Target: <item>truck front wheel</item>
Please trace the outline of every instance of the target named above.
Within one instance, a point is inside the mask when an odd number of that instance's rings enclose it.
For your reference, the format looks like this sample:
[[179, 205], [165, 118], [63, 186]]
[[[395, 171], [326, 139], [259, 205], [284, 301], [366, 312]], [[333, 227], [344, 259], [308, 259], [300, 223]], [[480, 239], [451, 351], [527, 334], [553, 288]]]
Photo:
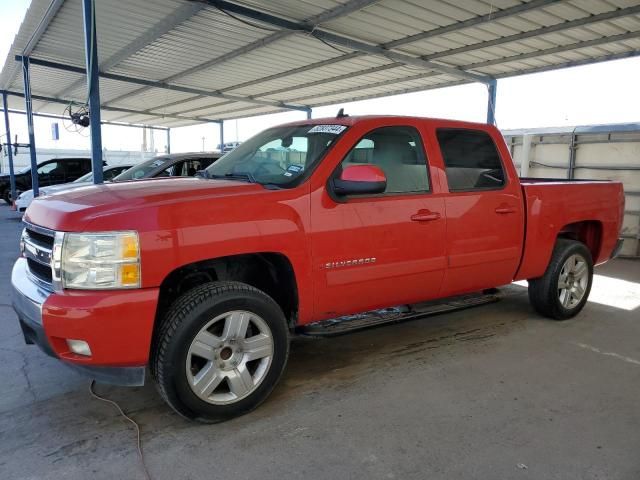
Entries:
[[211, 423], [223, 421], [249, 412], [265, 400], [277, 383], [285, 367], [289, 349], [289, 338], [287, 322], [281, 309], [276, 302], [263, 292], [246, 284], [235, 282], [212, 282], [195, 288], [182, 295], [170, 308], [158, 330], [152, 354], [151, 371], [163, 399], [179, 414], [190, 419]]
[[593, 276], [593, 261], [589, 250], [582, 242], [566, 239], [558, 239], [549, 264], [545, 273], [542, 277], [529, 280], [529, 286], [528, 290], [530, 302], [537, 312], [545, 316], [558, 320], [568, 319], [578, 314], [584, 306], [588, 298], [592, 284]]

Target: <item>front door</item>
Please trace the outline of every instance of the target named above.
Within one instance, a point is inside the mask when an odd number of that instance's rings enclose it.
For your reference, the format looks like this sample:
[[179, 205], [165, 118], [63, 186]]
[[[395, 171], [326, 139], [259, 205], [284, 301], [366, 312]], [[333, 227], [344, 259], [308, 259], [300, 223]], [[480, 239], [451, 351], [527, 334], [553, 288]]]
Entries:
[[424, 147], [418, 130], [410, 126], [387, 126], [370, 131], [360, 139], [342, 161], [336, 173], [350, 165], [371, 164], [379, 166], [385, 173], [387, 184], [385, 193], [377, 195], [353, 196], [335, 201], [325, 190], [320, 200], [311, 202], [313, 273], [315, 289], [315, 319], [321, 319], [424, 300], [437, 296], [442, 282], [446, 262], [444, 245], [445, 229], [444, 199], [432, 193]]

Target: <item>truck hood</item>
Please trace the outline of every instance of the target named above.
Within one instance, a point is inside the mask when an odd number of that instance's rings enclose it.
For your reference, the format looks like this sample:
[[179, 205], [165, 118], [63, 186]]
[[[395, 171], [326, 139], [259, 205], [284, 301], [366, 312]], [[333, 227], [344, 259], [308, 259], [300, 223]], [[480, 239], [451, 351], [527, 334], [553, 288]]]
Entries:
[[[228, 180], [215, 180], [195, 178], [171, 178], [169, 179], [155, 179], [87, 186], [35, 199], [25, 213], [25, 220], [33, 224], [60, 231], [91, 231], [90, 223], [102, 217], [117, 215], [121, 218], [135, 218], [138, 223], [142, 222], [140, 215], [143, 211], [148, 215], [164, 206], [173, 205], [179, 210], [179, 204], [195, 202], [204, 200], [209, 201], [231, 196], [242, 196], [266, 191], [262, 185]], [[130, 213], [124, 217], [119, 214]]]

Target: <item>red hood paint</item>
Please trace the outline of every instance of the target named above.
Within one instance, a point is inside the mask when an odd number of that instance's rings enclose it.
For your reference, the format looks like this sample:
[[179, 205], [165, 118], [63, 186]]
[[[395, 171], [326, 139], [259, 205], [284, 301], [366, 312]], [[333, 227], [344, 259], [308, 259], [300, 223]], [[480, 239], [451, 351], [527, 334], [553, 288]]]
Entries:
[[197, 201], [204, 199], [211, 201], [226, 197], [264, 192], [262, 185], [222, 180], [209, 180], [194, 178], [172, 178], [136, 181], [89, 186], [58, 194], [36, 199], [25, 213], [25, 220], [50, 229], [62, 231], [74, 231], [93, 230], [88, 226], [99, 218], [116, 214], [154, 210], [165, 205]]

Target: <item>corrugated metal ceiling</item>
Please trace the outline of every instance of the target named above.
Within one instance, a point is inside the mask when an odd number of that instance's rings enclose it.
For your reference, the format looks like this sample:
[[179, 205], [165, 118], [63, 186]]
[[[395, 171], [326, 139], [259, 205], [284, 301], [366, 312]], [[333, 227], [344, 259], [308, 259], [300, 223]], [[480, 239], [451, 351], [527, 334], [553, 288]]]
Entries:
[[[170, 126], [198, 123], [200, 119], [229, 119], [283, 111], [282, 103], [305, 108], [467, 83], [466, 71], [493, 79], [631, 56], [640, 55], [640, 2], [628, 0], [430, 0], [246, 0], [232, 3], [303, 25], [307, 30], [287, 30], [263, 19], [232, 12], [215, 0], [205, 3], [175, 0], [101, 0], [95, 4], [101, 72], [196, 89], [201, 93], [188, 93], [103, 78], [100, 82], [103, 120]], [[84, 67], [81, 0], [54, 0], [57, 9], [45, 29], [38, 28], [50, 7], [51, 0], [33, 0], [0, 75], [0, 89], [22, 93], [22, 74], [14, 56], [22, 53], [35, 32], [39, 32], [30, 54], [32, 58]], [[32, 65], [32, 93], [38, 96], [64, 101], [85, 102], [86, 93], [85, 77], [81, 74]], [[34, 111], [60, 114], [65, 106], [58, 102], [35, 100]], [[10, 96], [10, 108], [23, 109], [23, 98]], [[320, 32], [341, 37], [339, 42], [322, 42]]]

